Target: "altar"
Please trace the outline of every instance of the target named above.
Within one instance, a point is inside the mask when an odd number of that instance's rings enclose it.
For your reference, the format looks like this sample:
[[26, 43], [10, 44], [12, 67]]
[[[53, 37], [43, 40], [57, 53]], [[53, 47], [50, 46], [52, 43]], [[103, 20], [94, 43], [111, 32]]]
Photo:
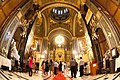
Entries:
[[0, 68], [2, 68], [2, 65], [8, 67], [10, 71], [11, 69], [11, 60], [4, 57], [0, 55]]

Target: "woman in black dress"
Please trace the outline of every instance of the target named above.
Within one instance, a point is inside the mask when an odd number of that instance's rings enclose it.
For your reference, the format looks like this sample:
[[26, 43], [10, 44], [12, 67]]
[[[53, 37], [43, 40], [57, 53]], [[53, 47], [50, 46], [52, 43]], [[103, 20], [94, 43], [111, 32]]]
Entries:
[[45, 63], [45, 72], [47, 76], [49, 71], [49, 66], [48, 59]]
[[60, 61], [59, 67], [59, 71], [62, 71], [62, 61]]

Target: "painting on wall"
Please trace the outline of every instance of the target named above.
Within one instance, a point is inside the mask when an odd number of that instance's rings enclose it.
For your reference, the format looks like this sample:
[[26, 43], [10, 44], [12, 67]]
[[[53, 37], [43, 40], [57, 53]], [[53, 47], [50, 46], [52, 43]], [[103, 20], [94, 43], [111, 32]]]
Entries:
[[34, 42], [34, 50], [38, 52], [39, 53], [43, 52], [42, 51], [42, 41], [44, 40], [40, 39], [35, 39]]

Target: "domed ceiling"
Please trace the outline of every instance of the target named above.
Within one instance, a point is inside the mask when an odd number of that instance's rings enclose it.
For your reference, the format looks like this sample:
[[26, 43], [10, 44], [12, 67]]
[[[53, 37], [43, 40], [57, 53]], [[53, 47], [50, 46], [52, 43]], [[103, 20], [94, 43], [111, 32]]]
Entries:
[[66, 21], [69, 17], [70, 16], [70, 12], [68, 8], [64, 7], [54, 7], [56, 8], [52, 8], [50, 12], [51, 18], [56, 21], [63, 22], [61, 21]]
[[[85, 33], [84, 23], [81, 20], [83, 19], [78, 19], [78, 12], [81, 12], [81, 7], [80, 9], [81, 1], [79, 0], [61, 0], [63, 1], [59, 0], [35, 0], [35, 3], [38, 3], [40, 6], [40, 10], [38, 15], [40, 16], [37, 22], [38, 22], [37, 27], [35, 33], [37, 34], [34, 36], [41, 37], [48, 37], [49, 42], [54, 46], [55, 45], [55, 41], [54, 41], [56, 36], [60, 34], [61, 35], [65, 38], [65, 42], [64, 44], [65, 46], [70, 44], [71, 40], [72, 42], [72, 37], [83, 37]], [[42, 26], [41, 24], [42, 21]], [[43, 32], [40, 32], [41, 31]]]

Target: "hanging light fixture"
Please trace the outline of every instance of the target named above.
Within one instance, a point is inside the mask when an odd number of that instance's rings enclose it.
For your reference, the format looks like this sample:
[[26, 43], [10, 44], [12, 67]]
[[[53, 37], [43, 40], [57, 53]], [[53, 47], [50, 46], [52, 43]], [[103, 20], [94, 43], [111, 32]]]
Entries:
[[59, 35], [55, 38], [55, 42], [58, 44], [60, 44], [64, 43], [64, 37], [60, 35]]

